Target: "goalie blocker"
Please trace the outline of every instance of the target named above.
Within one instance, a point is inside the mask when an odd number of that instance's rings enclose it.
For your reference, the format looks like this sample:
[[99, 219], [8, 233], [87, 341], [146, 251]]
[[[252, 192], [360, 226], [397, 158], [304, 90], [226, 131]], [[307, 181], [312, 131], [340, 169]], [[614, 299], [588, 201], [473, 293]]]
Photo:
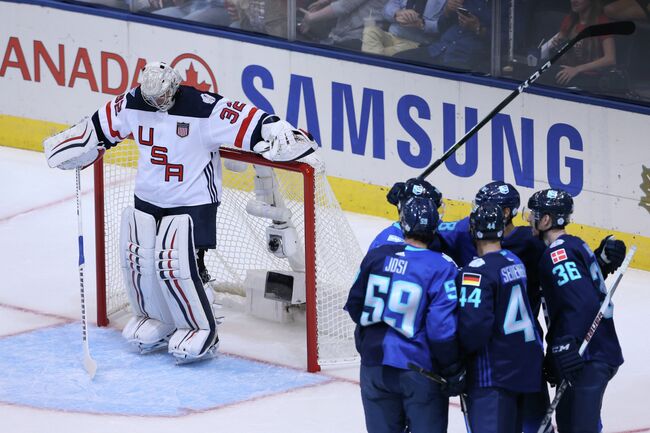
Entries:
[[188, 215], [167, 216], [162, 219], [157, 233], [153, 216], [129, 207], [123, 212], [121, 243], [123, 253], [122, 264], [127, 291], [134, 316], [124, 329], [123, 336], [143, 353], [163, 348], [168, 345], [168, 350], [180, 363], [191, 362], [212, 357], [218, 345], [217, 326], [209, 296], [202, 284], [198, 270], [194, 250], [192, 218]]

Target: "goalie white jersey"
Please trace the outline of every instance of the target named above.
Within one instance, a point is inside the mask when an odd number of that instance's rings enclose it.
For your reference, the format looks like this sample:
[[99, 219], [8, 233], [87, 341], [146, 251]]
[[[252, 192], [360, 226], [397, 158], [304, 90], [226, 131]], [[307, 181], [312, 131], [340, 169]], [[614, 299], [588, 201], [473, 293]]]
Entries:
[[163, 208], [183, 206], [192, 206], [219, 202], [221, 194], [221, 164], [218, 150], [221, 145], [233, 146], [245, 150], [251, 150], [255, 144], [262, 140], [261, 125], [267, 114], [250, 104], [229, 100], [215, 93], [201, 92], [189, 86], [180, 86], [173, 107], [166, 112], [158, 111], [144, 101], [139, 87], [115, 98], [93, 114], [92, 119], [99, 141], [109, 148], [131, 136], [138, 146], [139, 156], [135, 187], [135, 194], [138, 198]]

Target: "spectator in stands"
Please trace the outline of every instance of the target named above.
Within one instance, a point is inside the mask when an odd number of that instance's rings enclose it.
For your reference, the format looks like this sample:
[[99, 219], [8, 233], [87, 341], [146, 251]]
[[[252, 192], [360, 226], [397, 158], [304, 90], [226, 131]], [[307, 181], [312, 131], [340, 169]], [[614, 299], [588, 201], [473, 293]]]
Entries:
[[[564, 86], [574, 86], [586, 90], [598, 90], [600, 81], [608, 70], [616, 65], [616, 49], [613, 35], [593, 38], [587, 38], [580, 41], [558, 61], [559, 71], [552, 75], [550, 70], [548, 76], [554, 76], [555, 83]], [[559, 32], [550, 40], [551, 47], [559, 47], [567, 40], [574, 37], [587, 26], [609, 22], [603, 13], [603, 9], [600, 0], [571, 0], [571, 12], [562, 21]]]
[[614, 20], [650, 20], [650, 0], [615, 0], [605, 6], [604, 11], [605, 15]]
[[402, 51], [415, 48], [432, 43], [439, 30], [439, 21], [443, 13], [446, 0], [389, 0], [383, 11], [384, 20], [391, 23], [387, 31], [383, 29], [374, 23], [364, 26], [362, 51], [390, 56]]
[[440, 38], [428, 46], [405, 51], [398, 53], [396, 57], [405, 59], [431, 63], [458, 69], [473, 70], [486, 70], [490, 55], [490, 36], [492, 0], [447, 0], [443, 13], [439, 20]]
[[226, 0], [226, 7], [232, 21], [231, 27], [240, 28], [244, 30], [267, 34], [268, 35], [287, 38], [287, 0]]
[[307, 34], [314, 26], [332, 19], [336, 17], [336, 23], [326, 38], [319, 42], [343, 48], [354, 50], [361, 50], [364, 25], [366, 19], [379, 16], [385, 5], [385, 0], [317, 0], [308, 7], [299, 26], [299, 31], [303, 34]]
[[[149, 7], [145, 9], [136, 5], [135, 10], [145, 10], [157, 15], [183, 19], [224, 26], [228, 26], [231, 21], [229, 16], [225, 8], [224, 0], [148, 0]], [[133, 0], [141, 5], [143, 0]]]

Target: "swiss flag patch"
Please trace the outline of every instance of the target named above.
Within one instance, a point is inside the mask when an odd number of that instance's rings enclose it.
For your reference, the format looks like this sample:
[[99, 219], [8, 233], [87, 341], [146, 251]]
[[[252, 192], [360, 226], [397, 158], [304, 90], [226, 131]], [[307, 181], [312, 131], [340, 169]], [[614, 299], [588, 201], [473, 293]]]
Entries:
[[567, 255], [565, 250], [566, 249], [562, 248], [551, 253], [551, 257], [553, 264], [556, 264], [567, 259]]

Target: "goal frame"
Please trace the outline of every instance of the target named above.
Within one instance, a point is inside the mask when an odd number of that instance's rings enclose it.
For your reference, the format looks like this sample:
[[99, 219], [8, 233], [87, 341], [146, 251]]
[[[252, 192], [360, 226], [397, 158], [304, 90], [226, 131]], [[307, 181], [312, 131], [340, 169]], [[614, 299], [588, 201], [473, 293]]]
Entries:
[[[267, 160], [257, 154], [225, 147], [221, 147], [219, 151], [223, 158], [254, 164], [258, 162], [270, 167], [300, 173], [303, 180], [304, 207], [305, 225], [304, 230], [306, 305], [306, 328], [307, 372], [320, 372], [320, 366], [318, 360], [318, 345], [316, 277], [315, 190], [315, 169], [308, 164], [300, 162], [276, 162]], [[96, 279], [97, 309], [97, 325], [104, 328], [110, 324], [107, 310], [105, 223], [104, 178], [104, 170], [103, 157], [94, 164], [94, 188]]]

